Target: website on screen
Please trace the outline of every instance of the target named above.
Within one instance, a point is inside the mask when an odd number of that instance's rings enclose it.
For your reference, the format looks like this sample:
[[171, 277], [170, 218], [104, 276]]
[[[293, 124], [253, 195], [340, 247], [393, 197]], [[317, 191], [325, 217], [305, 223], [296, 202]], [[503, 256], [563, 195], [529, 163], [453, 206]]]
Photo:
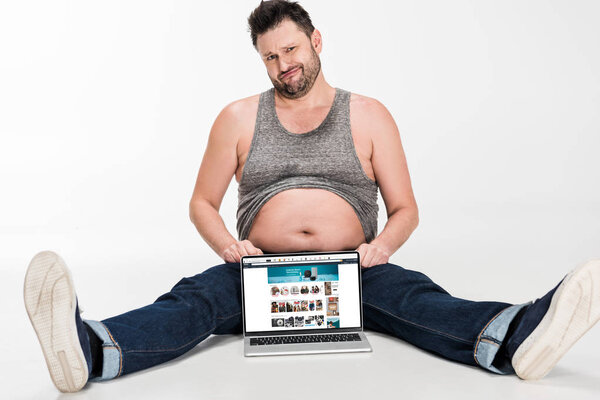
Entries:
[[360, 311], [359, 280], [357, 264], [346, 262], [299, 264], [245, 268], [244, 273], [244, 295], [246, 332], [254, 332], [278, 330], [330, 329], [360, 326]]

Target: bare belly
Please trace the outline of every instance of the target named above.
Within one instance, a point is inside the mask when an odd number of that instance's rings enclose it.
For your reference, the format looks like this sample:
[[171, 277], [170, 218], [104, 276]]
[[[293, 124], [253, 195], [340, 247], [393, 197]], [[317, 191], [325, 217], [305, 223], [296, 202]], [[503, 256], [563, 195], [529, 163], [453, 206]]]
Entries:
[[253, 222], [248, 238], [254, 246], [267, 253], [311, 251], [325, 251], [354, 250], [365, 241], [364, 233], [359, 219], [351, 205], [334, 193], [323, 189], [311, 188], [295, 188], [281, 192], [274, 196], [260, 209]]

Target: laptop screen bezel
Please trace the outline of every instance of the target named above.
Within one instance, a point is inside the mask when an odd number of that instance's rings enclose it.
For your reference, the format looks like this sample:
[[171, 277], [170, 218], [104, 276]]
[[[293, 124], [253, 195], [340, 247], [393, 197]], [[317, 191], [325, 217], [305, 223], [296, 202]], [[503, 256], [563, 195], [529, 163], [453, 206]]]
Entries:
[[[360, 254], [354, 250], [352, 251], [339, 251], [317, 252], [272, 253], [268, 253], [260, 255], [252, 255], [242, 256], [240, 260], [242, 320], [243, 332], [244, 337], [267, 336], [295, 335], [302, 334], [342, 333], [349, 332], [358, 332], [363, 330], [362, 284], [362, 278], [360, 262]], [[263, 258], [266, 256], [280, 257], [322, 255], [349, 254], [356, 253], [359, 297], [360, 327], [335, 328], [293, 329], [287, 330], [247, 332], [246, 327], [245, 297], [244, 276], [244, 261], [253, 258]]]

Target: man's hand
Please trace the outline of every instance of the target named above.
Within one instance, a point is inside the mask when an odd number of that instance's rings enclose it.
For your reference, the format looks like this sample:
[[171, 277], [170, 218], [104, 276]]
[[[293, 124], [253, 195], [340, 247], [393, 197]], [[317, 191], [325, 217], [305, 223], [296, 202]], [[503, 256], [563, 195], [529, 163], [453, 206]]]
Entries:
[[388, 262], [390, 254], [384, 249], [373, 244], [362, 243], [356, 250], [360, 255], [360, 260], [361, 268], [367, 268], [371, 267], [375, 265], [384, 264]]
[[229, 263], [240, 262], [241, 257], [247, 255], [259, 255], [263, 254], [262, 250], [256, 247], [248, 240], [244, 240], [242, 241], [238, 241], [232, 244], [224, 250], [221, 256], [225, 262]]

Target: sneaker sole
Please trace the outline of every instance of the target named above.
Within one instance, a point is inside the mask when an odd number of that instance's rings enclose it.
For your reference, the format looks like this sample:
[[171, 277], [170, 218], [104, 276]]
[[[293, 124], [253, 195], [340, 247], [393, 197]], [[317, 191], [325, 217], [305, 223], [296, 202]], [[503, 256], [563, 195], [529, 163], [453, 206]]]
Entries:
[[512, 364], [516, 373], [521, 379], [530, 380], [540, 379], [546, 375], [581, 336], [587, 332], [600, 318], [600, 260], [591, 260], [579, 266], [566, 276], [563, 282], [557, 289], [552, 299], [548, 310], [538, 325], [518, 348], [513, 357]]
[[84, 387], [88, 379], [88, 367], [79, 341], [75, 319], [76, 305], [76, 296], [70, 272], [61, 258], [56, 253], [45, 251], [35, 255], [28, 267], [24, 283], [24, 302], [30, 320], [39, 340], [51, 378], [57, 388], [62, 392], [75, 392]]

